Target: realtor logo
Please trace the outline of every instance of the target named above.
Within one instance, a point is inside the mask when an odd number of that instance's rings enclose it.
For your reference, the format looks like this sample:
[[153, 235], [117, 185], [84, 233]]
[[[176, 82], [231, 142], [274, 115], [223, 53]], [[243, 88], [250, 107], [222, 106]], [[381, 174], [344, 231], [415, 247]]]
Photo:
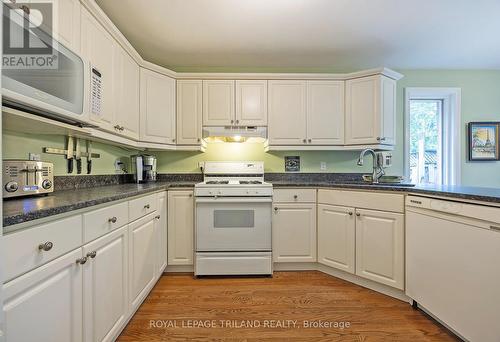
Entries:
[[53, 48], [56, 42], [52, 39], [53, 3], [21, 2], [12, 1], [8, 2], [4, 0], [2, 21], [3, 29], [3, 46], [2, 67], [6, 69], [57, 69], [57, 50]]

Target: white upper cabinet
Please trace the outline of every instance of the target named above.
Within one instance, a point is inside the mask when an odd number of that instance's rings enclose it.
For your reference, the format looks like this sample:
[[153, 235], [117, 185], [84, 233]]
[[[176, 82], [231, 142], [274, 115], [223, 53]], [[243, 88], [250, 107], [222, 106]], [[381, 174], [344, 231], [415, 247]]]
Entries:
[[218, 126], [235, 125], [235, 80], [203, 80], [203, 126]]
[[139, 66], [131, 56], [123, 49], [117, 45], [115, 49], [115, 106], [116, 110], [114, 132], [135, 140], [139, 140]]
[[81, 28], [80, 24], [81, 20], [81, 6], [79, 0], [59, 0], [53, 2], [54, 6], [54, 12], [55, 16], [54, 21], [55, 37], [58, 41], [60, 43], [77, 53], [80, 53], [81, 32]]
[[306, 116], [307, 112], [306, 101], [307, 94], [306, 89], [306, 81], [286, 80], [268, 81], [269, 107], [269, 143], [272, 145], [301, 145], [307, 143], [306, 130]]
[[396, 89], [396, 81], [381, 75], [372, 76], [354, 79], [346, 81], [346, 131], [345, 144], [350, 145], [377, 144], [394, 145], [395, 141]]
[[[91, 68], [96, 69], [101, 75], [102, 89], [101, 108], [100, 113], [95, 113], [90, 109], [90, 118], [98, 123], [99, 126], [112, 131], [115, 120], [115, 100], [114, 83], [115, 85], [114, 70], [115, 42], [113, 38], [96, 20], [86, 9], [82, 8], [81, 25], [82, 35], [81, 46], [83, 55], [90, 64]], [[86, 99], [90, 101], [88, 93]]]
[[171, 144], [175, 144], [175, 99], [176, 83], [175, 79], [169, 77], [147, 69], [141, 68], [140, 81], [140, 140], [144, 142]]
[[400, 289], [404, 290], [404, 215], [400, 214], [380, 211], [356, 209], [356, 274], [380, 283]]
[[344, 141], [344, 81], [307, 81], [307, 134], [308, 144], [317, 145], [343, 145]]
[[202, 134], [202, 80], [177, 80], [177, 145], [197, 145], [201, 142]]
[[236, 87], [236, 119], [235, 124], [242, 126], [267, 126], [267, 80], [237, 80], [235, 85]]

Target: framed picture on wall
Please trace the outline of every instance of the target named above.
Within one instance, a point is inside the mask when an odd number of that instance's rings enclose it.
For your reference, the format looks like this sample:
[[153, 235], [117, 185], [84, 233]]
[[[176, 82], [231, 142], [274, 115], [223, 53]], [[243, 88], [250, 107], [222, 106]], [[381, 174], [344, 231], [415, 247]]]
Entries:
[[468, 125], [469, 161], [491, 161], [500, 160], [499, 143], [499, 136], [500, 122], [470, 122]]

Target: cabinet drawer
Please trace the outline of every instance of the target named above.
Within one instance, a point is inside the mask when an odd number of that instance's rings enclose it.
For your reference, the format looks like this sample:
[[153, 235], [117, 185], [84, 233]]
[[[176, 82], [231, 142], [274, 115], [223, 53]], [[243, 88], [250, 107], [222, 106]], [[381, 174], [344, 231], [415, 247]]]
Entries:
[[346, 206], [350, 207], [363, 208], [386, 211], [404, 213], [404, 195], [402, 194], [381, 193], [364, 191], [344, 190], [328, 190], [320, 189], [318, 192], [318, 203], [324, 204]]
[[145, 196], [129, 201], [129, 221], [131, 222], [136, 220], [157, 210], [157, 194], [153, 194]]
[[[4, 255], [8, 256], [5, 260], [5, 282], [50, 261], [82, 245], [82, 216], [78, 215], [45, 224], [10, 234], [4, 236]], [[40, 249], [45, 244], [46, 250]]]
[[316, 203], [316, 189], [275, 189], [273, 193], [273, 201], [276, 202], [307, 202]]
[[90, 212], [83, 215], [84, 237], [84, 241], [85, 243], [93, 240], [103, 235], [128, 223], [128, 202], [124, 202]]

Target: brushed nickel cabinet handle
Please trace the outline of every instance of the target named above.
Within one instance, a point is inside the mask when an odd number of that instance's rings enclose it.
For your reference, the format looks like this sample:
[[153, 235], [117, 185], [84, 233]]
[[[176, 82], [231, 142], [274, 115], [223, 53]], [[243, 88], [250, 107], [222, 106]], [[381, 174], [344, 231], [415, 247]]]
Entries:
[[144, 209], [150, 209], [150, 204], [146, 204], [145, 206], [144, 204]]
[[41, 244], [39, 244], [38, 249], [41, 251], [50, 251], [53, 247], [53, 243], [49, 241]]
[[113, 218], [109, 218], [108, 221], [110, 223], [116, 223], [117, 222], [117, 218], [115, 217], [111, 217]]
[[87, 257], [83, 257], [76, 260], [77, 265], [78, 264], [82, 265], [86, 263], [88, 258]]
[[97, 253], [96, 251], [92, 251], [92, 252], [87, 253], [87, 257], [93, 258], [92, 259], [96, 257]]

